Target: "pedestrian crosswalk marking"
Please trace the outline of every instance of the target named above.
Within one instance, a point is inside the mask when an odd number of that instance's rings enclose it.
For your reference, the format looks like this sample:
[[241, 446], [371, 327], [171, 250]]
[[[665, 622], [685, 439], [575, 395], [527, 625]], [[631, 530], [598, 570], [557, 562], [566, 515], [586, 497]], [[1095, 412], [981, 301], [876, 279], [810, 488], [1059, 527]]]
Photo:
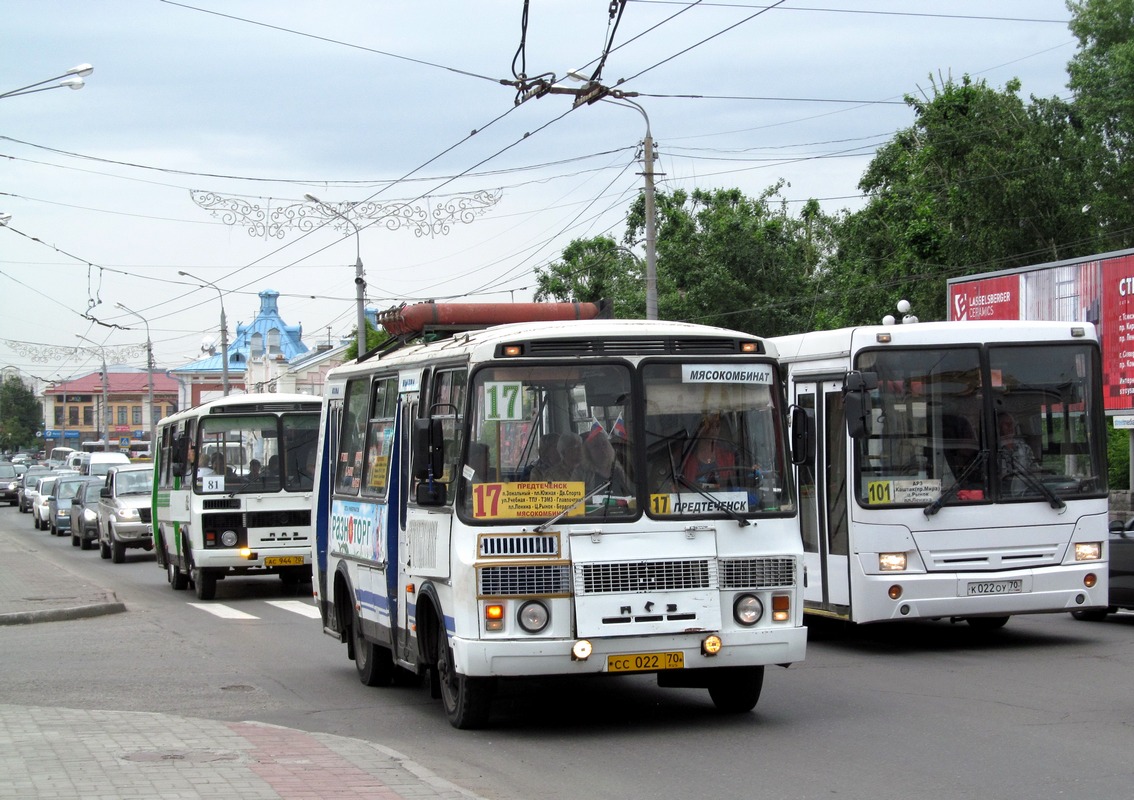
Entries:
[[309, 618], [316, 619], [322, 617], [319, 609], [312, 604], [296, 600], [280, 600], [278, 601], [267, 601], [268, 604]]
[[189, 605], [200, 609], [221, 618], [228, 619], [258, 619], [258, 617], [238, 610], [224, 604], [214, 603], [205, 604], [201, 603], [189, 603]]

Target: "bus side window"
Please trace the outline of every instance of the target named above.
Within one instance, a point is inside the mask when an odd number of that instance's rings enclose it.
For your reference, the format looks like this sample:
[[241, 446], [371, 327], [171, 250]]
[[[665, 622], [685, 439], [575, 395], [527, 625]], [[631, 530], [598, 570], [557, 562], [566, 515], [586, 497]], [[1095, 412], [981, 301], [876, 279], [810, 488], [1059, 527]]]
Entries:
[[362, 480], [364, 448], [368, 415], [369, 385], [368, 378], [349, 381], [345, 394], [342, 428], [335, 465], [336, 475], [335, 486], [337, 493], [358, 495]]

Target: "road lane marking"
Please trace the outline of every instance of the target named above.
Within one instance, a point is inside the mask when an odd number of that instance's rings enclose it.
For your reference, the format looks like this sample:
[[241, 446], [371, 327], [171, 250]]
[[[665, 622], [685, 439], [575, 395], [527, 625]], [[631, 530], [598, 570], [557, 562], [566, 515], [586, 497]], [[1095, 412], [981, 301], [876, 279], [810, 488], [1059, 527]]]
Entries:
[[259, 619], [259, 618], [223, 604], [213, 603], [206, 604], [200, 603], [189, 603], [188, 605], [202, 610], [221, 618], [228, 619]]
[[299, 614], [308, 618], [317, 619], [322, 616], [318, 608], [310, 603], [297, 600], [280, 600], [278, 601], [266, 601], [268, 604], [284, 610]]

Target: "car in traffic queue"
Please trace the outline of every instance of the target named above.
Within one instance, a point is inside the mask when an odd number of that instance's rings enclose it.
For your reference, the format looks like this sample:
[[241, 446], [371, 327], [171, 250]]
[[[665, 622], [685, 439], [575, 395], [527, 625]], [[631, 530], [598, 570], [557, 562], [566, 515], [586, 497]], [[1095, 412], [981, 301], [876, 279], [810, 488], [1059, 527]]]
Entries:
[[72, 500], [70, 512], [71, 517], [70, 528], [72, 546], [77, 546], [84, 550], [95, 548], [98, 540], [98, 507], [101, 489], [105, 484], [105, 478], [97, 477], [83, 482]]
[[73, 474], [58, 477], [52, 489], [48, 499], [48, 526], [52, 536], [62, 536], [70, 533], [70, 509], [72, 501], [82, 483], [92, 479], [88, 476]]
[[100, 556], [105, 559], [109, 558], [115, 563], [124, 563], [126, 548], [142, 548], [150, 552], [153, 548], [153, 540], [151, 510], [151, 499], [153, 488], [153, 464], [126, 464], [111, 466], [107, 473], [105, 484], [101, 489], [98, 511], [98, 539]]
[[18, 494], [18, 508], [21, 513], [28, 513], [31, 509], [31, 504], [29, 496], [29, 491], [34, 490], [36, 479], [45, 475], [53, 473], [50, 467], [39, 465], [32, 465], [28, 469], [20, 478], [20, 486]]
[[1134, 609], [1134, 516], [1127, 521], [1115, 520], [1109, 524], [1108, 595], [1108, 606], [1101, 608], [1092, 608], [1073, 611], [1072, 616], [1080, 620], [1096, 622], [1105, 620], [1108, 615], [1115, 613], [1121, 609]]
[[32, 504], [33, 525], [38, 530], [45, 530], [49, 528], [48, 502], [55, 483], [61, 475], [53, 472], [38, 479], [35, 487]]
[[5, 501], [14, 506], [18, 504], [19, 477], [19, 472], [14, 464], [8, 462], [0, 462], [0, 501]]

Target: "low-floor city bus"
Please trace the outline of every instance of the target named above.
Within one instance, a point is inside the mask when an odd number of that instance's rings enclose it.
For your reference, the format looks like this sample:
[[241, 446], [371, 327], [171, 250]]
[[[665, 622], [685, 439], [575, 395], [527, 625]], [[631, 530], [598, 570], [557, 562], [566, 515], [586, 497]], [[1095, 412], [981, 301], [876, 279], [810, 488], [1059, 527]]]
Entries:
[[395, 342], [374, 357], [331, 370], [326, 381], [316, 496], [315, 591], [326, 633], [344, 643], [363, 683], [376, 686], [427, 672], [452, 726], [467, 729], [487, 724], [496, 680], [516, 676], [655, 673], [660, 686], [706, 688], [719, 710], [744, 713], [757, 705], [767, 665], [789, 665], [805, 658], [806, 637], [801, 607], [802, 553], [786, 443], [783, 391], [772, 347], [753, 335], [689, 324], [599, 319], [601, 304], [422, 305], [392, 310], [381, 316]]
[[265, 394], [234, 395], [214, 400], [160, 420], [153, 497], [154, 542], [159, 566], [165, 569], [172, 588], [178, 591], [192, 585], [200, 599], [213, 599], [218, 581], [230, 575], [278, 574], [285, 583], [295, 584], [310, 579], [312, 474], [322, 400], [311, 395]]
[[1092, 324], [1000, 321], [903, 324], [852, 328], [781, 337], [773, 340], [788, 371], [791, 401], [814, 415], [813, 451], [798, 469], [798, 489], [807, 576], [804, 598], [806, 612], [859, 623], [932, 618], [963, 619], [976, 628], [998, 628], [1014, 614], [1070, 611], [1107, 605], [1107, 478], [1099, 344]]

